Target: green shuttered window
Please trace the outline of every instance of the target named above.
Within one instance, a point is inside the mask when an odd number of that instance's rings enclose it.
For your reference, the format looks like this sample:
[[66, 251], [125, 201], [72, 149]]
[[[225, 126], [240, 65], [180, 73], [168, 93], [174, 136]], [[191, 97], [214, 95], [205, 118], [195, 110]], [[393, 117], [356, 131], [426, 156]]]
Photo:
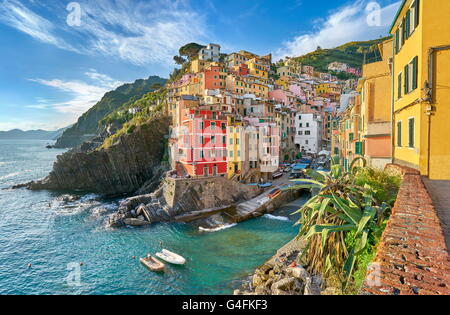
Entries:
[[415, 120], [414, 118], [410, 118], [408, 122], [408, 130], [409, 146], [410, 148], [414, 148], [415, 146], [414, 140], [415, 128]]

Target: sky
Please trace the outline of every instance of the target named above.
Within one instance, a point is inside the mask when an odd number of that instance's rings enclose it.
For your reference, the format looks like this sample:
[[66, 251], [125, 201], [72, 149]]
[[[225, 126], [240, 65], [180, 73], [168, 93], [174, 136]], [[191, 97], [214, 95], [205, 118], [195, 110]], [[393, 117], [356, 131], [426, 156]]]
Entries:
[[276, 61], [286, 56], [299, 56], [315, 50], [319, 45], [323, 48], [332, 48], [351, 41], [368, 40], [386, 36], [390, 25], [400, 4], [400, 0], [335, 0], [98, 0], [63, 1], [59, 0], [0, 0], [0, 130], [19, 128], [24, 130], [37, 129], [53, 130], [73, 124], [80, 115], [98, 102], [105, 93], [123, 84], [154, 75], [166, 78], [175, 66], [173, 56], [177, 54], [179, 47], [191, 42], [202, 44], [215, 43], [220, 44], [224, 53], [245, 50], [264, 55], [272, 53]]

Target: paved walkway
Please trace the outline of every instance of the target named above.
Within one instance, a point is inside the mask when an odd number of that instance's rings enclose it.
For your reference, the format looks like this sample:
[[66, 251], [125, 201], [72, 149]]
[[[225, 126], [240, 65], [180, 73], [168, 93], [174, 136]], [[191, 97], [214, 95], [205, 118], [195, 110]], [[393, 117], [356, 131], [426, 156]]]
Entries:
[[447, 250], [450, 255], [450, 181], [441, 181], [431, 180], [424, 178], [423, 180], [435, 206], [442, 224], [443, 231], [445, 235], [446, 240]]

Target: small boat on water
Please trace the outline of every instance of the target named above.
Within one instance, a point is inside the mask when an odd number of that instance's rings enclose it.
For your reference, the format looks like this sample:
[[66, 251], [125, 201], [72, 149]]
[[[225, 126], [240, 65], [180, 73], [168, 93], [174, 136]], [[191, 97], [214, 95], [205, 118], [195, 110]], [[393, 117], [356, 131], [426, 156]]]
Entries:
[[157, 257], [169, 263], [176, 265], [183, 265], [186, 263], [186, 259], [179, 255], [171, 252], [165, 249], [163, 249], [162, 252], [156, 254]]
[[151, 271], [158, 272], [164, 271], [165, 267], [165, 264], [150, 255], [149, 254], [146, 258], [142, 258], [141, 257], [140, 262]]

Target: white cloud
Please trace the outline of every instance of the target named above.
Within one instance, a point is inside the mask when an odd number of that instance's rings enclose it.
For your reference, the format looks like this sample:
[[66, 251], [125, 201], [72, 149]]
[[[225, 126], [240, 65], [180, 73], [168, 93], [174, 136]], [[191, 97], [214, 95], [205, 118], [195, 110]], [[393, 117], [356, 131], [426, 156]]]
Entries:
[[19, 2], [15, 0], [3, 0], [0, 5], [0, 22], [1, 22], [22, 32], [42, 42], [56, 46], [60, 48], [72, 51], [77, 51], [75, 48], [68, 44], [63, 40], [55, 36], [53, 32], [54, 31], [54, 27], [52, 23], [46, 19], [36, 14]]
[[113, 79], [106, 75], [97, 72], [97, 71], [93, 69], [85, 73], [85, 74], [94, 84], [82, 81], [65, 81], [58, 79], [47, 80], [43, 79], [30, 79], [31, 81], [54, 88], [67, 94], [70, 98], [69, 100], [61, 102], [55, 102], [50, 100], [39, 98], [37, 100], [37, 104], [30, 105], [29, 108], [40, 109], [53, 109], [61, 113], [71, 114], [73, 117], [77, 117], [88, 110], [99, 101], [105, 93], [115, 89], [125, 83]]
[[343, 7], [332, 13], [325, 20], [319, 21], [320, 25], [316, 25], [316, 31], [306, 34], [299, 35], [291, 40], [285, 42], [282, 47], [274, 53], [276, 60], [289, 56], [300, 56], [313, 51], [319, 46], [323, 48], [333, 48], [351, 41], [358, 41], [374, 39], [380, 36], [386, 36], [390, 25], [400, 5], [401, 1], [395, 3], [382, 8], [381, 13], [381, 25], [377, 26], [370, 26], [367, 22], [367, 16], [366, 7], [370, 1], [366, 0], [359, 0], [350, 5]]
[[[54, 14], [59, 23], [57, 30], [59, 35], [55, 35], [55, 25], [15, 0], [3, 0], [0, 12], [0, 21], [41, 41], [63, 49], [75, 51], [84, 54], [98, 54], [121, 59], [136, 65], [143, 65], [153, 63], [173, 65], [172, 56], [177, 54], [179, 47], [189, 42], [202, 42], [206, 37], [207, 29], [204, 24], [204, 17], [191, 9], [187, 0], [141, 0], [137, 1], [125, 0], [89, 0], [79, 1], [81, 8], [81, 25], [72, 27], [66, 25], [65, 17], [70, 13], [59, 5], [46, 4], [44, 8]], [[65, 42], [62, 37], [71, 44]]]

